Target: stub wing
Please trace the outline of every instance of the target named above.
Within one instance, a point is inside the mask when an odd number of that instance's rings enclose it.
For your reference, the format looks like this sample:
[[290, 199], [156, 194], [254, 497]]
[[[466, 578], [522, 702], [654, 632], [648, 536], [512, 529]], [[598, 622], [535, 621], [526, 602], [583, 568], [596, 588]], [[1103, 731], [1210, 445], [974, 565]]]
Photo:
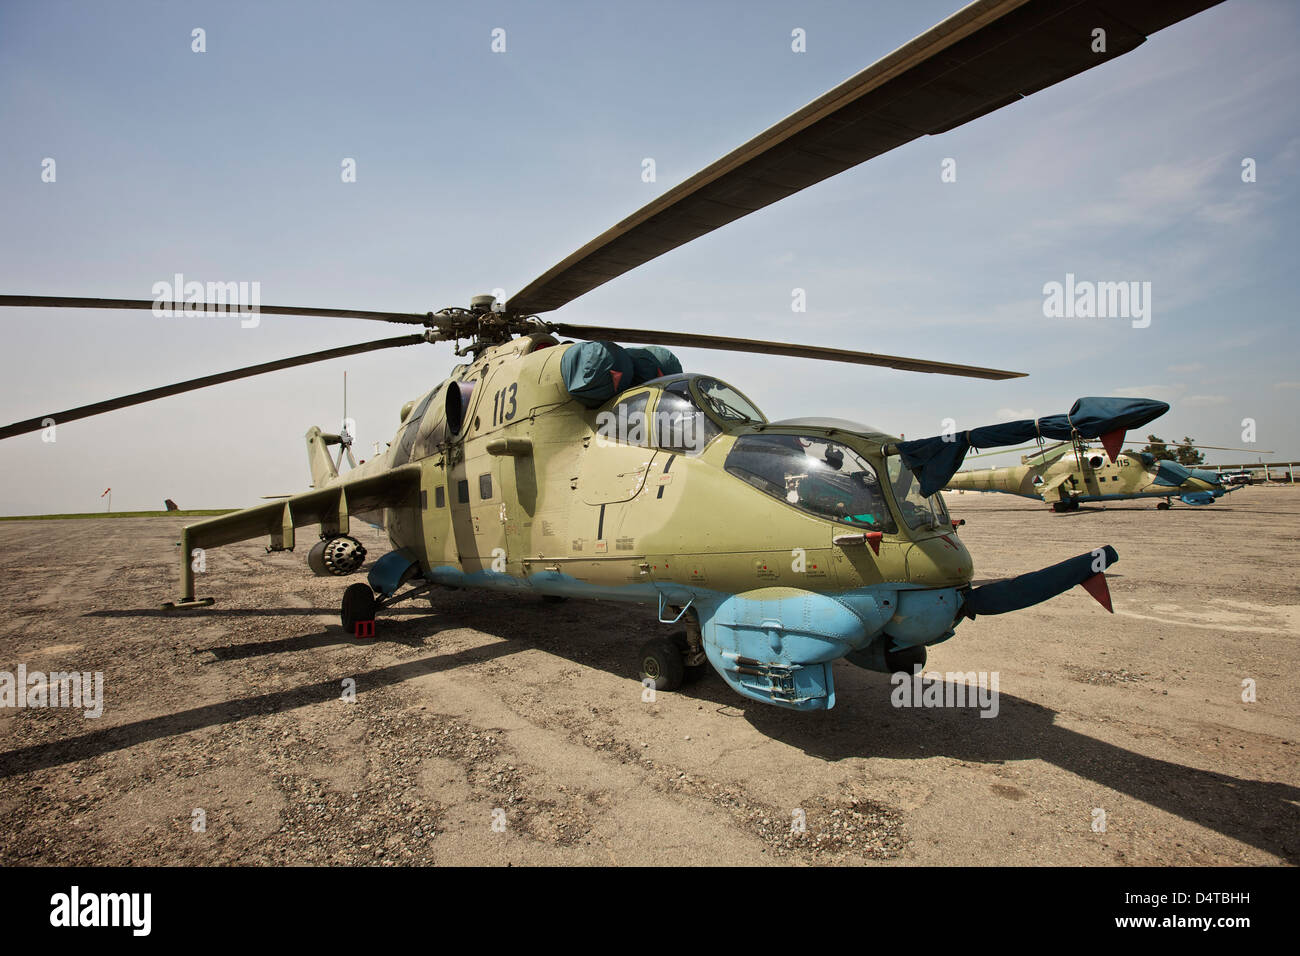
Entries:
[[200, 522], [186, 527], [181, 538], [182, 596], [172, 607], [212, 603], [210, 599], [196, 601], [194, 595], [194, 573], [204, 565], [202, 552], [226, 544], [267, 536], [270, 550], [293, 550], [296, 528], [320, 524], [322, 532], [343, 534], [348, 532], [350, 517], [418, 503], [421, 471], [419, 464], [409, 464], [371, 476], [341, 480], [324, 487]]
[[1067, 473], [1052, 478], [1034, 486], [1036, 493], [1045, 501], [1050, 500], [1049, 496], [1055, 493], [1068, 479], [1071, 476]]

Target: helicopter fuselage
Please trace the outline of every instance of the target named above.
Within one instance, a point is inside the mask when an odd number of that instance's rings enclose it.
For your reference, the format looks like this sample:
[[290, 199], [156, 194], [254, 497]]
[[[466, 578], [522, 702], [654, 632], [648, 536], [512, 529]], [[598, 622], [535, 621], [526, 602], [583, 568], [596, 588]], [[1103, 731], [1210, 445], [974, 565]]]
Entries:
[[[653, 603], [665, 624], [691, 616], [700, 627], [704, 653], [734, 688], [753, 698], [809, 710], [834, 703], [829, 663], [842, 656], [886, 671], [886, 657], [951, 636], [959, 612], [959, 590], [969, 585], [973, 564], [939, 498], [922, 499], [912, 474], [882, 450], [897, 438], [851, 423], [815, 419], [770, 424], [735, 391], [707, 376], [676, 375], [629, 388], [598, 408], [586, 408], [568, 394], [559, 371], [564, 346], [534, 335], [489, 348], [443, 383], [404, 408], [403, 423], [383, 459], [369, 462], [341, 480], [419, 463], [420, 495], [407, 506], [387, 508], [385, 524], [393, 547], [411, 556], [426, 580], [450, 586]], [[705, 385], [749, 409], [717, 414]]]
[[998, 492], [1041, 500], [1054, 505], [1073, 507], [1085, 503], [1148, 498], [1168, 500], [1176, 497], [1192, 505], [1208, 504], [1230, 491], [1210, 472], [1193, 470], [1138, 454], [1118, 454], [1113, 463], [1099, 451], [1086, 449], [1081, 456], [1068, 451], [1048, 461], [1036, 461], [1030, 456], [1023, 465], [969, 470], [954, 474], [947, 484], [947, 490]]

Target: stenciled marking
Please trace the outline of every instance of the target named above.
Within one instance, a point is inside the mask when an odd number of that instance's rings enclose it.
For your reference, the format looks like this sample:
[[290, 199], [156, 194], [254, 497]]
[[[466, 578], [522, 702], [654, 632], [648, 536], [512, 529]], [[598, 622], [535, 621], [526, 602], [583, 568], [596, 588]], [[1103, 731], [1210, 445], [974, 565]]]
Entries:
[[[675, 453], [674, 455], [670, 455], [665, 464], [662, 474], [667, 475], [676, 456]], [[661, 484], [658, 489], [656, 497], [658, 499], [662, 499], [666, 485]]]

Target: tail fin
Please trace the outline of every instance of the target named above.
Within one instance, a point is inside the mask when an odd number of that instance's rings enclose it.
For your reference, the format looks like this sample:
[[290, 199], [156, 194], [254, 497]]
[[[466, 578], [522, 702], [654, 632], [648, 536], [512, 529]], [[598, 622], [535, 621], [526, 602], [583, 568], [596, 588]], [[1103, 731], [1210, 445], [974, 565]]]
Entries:
[[339, 436], [324, 434], [318, 426], [313, 426], [305, 433], [313, 488], [322, 488], [338, 478], [338, 472], [328, 450], [330, 445], [339, 443]]

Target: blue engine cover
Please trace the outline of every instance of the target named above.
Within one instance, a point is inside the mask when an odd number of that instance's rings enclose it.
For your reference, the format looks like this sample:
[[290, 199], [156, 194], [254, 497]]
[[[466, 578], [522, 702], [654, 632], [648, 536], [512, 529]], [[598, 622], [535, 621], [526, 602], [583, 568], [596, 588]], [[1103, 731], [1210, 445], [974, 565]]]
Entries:
[[1215, 495], [1207, 491], [1194, 492], [1183, 495], [1180, 500], [1188, 505], [1195, 506], [1200, 506], [1213, 504], [1215, 500]]
[[375, 562], [368, 574], [368, 582], [374, 591], [386, 597], [391, 596], [411, 576], [419, 571], [419, 562], [413, 552], [407, 548], [387, 553]]

